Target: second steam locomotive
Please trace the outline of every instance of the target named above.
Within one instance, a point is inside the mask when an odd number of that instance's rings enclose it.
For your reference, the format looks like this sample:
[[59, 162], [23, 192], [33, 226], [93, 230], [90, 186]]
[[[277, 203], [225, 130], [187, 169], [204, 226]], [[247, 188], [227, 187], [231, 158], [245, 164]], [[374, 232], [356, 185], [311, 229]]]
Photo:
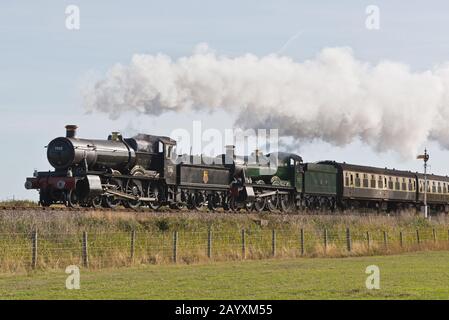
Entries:
[[280, 152], [264, 155], [256, 150], [251, 156], [237, 156], [233, 146], [227, 146], [224, 154], [214, 157], [188, 155], [176, 156], [176, 141], [167, 137], [143, 134], [139, 134], [131, 138], [123, 138], [120, 133], [114, 132], [105, 140], [82, 139], [76, 136], [76, 125], [67, 125], [66, 136], [54, 139], [47, 145], [47, 159], [55, 171], [35, 172], [33, 177], [27, 178], [25, 188], [39, 190], [41, 206], [49, 206], [56, 203], [62, 203], [70, 207], [82, 206], [99, 208], [104, 207], [113, 209], [120, 205], [134, 209], [145, 206], [155, 209], [168, 205], [172, 208], [183, 208], [198, 209], [205, 206], [212, 210], [222, 207], [224, 210], [287, 211], [294, 209], [324, 209], [329, 210], [353, 208], [369, 208], [388, 211], [421, 207], [424, 202], [424, 189], [427, 184], [427, 202], [432, 210], [447, 213], [449, 209], [449, 180], [448, 176], [427, 175], [426, 180], [423, 174], [384, 168], [379, 168], [327, 161], [304, 163], [298, 154]]

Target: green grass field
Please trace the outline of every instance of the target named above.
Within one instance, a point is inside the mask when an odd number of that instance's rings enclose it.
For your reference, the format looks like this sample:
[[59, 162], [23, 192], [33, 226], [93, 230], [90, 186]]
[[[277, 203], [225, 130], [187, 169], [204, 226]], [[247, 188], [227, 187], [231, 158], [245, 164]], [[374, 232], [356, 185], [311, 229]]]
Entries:
[[[7, 299], [445, 299], [449, 298], [449, 251], [431, 252], [427, 251], [400, 255], [340, 258], [314, 258], [223, 262], [197, 265], [151, 265], [140, 267], [107, 269], [99, 271], [81, 270], [81, 290], [66, 290], [65, 285], [66, 274], [62, 271], [43, 272], [39, 271], [25, 275], [14, 275], [8, 274], [0, 276], [0, 299]], [[365, 267], [375, 264], [380, 268], [380, 290], [368, 290], [365, 286]]]

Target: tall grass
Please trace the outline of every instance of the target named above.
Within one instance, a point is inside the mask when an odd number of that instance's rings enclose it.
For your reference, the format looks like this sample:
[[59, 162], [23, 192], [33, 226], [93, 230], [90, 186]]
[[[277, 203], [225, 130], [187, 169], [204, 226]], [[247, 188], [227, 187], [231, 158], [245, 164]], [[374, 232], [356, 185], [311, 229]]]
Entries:
[[[430, 221], [417, 216], [410, 211], [392, 216], [362, 216], [354, 214], [342, 215], [285, 215], [190, 212], [153, 212], [149, 213], [115, 212], [37, 211], [31, 209], [22, 211], [4, 210], [0, 213], [0, 272], [24, 272], [30, 270], [31, 254], [31, 234], [34, 229], [38, 231], [38, 269], [61, 269], [71, 264], [82, 265], [81, 252], [83, 230], [88, 234], [89, 268], [102, 268], [144, 264], [156, 264], [173, 263], [173, 232], [178, 231], [177, 263], [205, 263], [209, 261], [272, 258], [272, 229], [276, 230], [276, 257], [284, 258], [301, 256], [300, 230], [304, 230], [304, 256], [309, 257], [337, 257], [361, 255], [387, 254], [418, 250], [449, 250], [448, 232], [449, 218], [443, 215], [434, 217]], [[346, 228], [350, 229], [352, 251], [347, 250]], [[131, 233], [134, 229], [136, 236], [133, 256], [131, 259]], [[208, 229], [212, 234], [211, 258], [208, 257]], [[242, 249], [242, 229], [245, 229], [245, 258]], [[327, 229], [327, 247], [324, 242], [324, 229]], [[387, 244], [384, 243], [384, 232], [387, 232]], [[419, 230], [420, 242], [417, 241], [416, 230]], [[400, 243], [400, 232], [402, 232], [402, 247]]]

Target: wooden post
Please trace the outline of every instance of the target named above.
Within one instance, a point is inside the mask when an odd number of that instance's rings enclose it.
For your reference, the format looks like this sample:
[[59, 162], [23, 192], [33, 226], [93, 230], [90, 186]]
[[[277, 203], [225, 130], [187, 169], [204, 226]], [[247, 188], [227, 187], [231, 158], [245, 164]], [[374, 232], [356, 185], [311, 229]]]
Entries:
[[348, 228], [347, 227], [346, 232], [347, 248], [348, 252], [351, 252], [352, 248], [351, 238], [350, 229]]
[[370, 234], [368, 230], [366, 233], [367, 241], [368, 251], [370, 248], [370, 243], [371, 245], [370, 241], [371, 243], [370, 238]]
[[276, 232], [273, 228], [272, 233], [272, 256], [275, 257], [276, 255]]
[[383, 231], [384, 245], [385, 249], [389, 248], [388, 247], [388, 235], [386, 231]]
[[301, 256], [304, 256], [305, 251], [304, 244], [304, 231], [301, 227], [300, 234], [300, 248]]
[[420, 240], [419, 231], [417, 228], [416, 233], [417, 243], [420, 244]]
[[246, 250], [245, 235], [245, 231], [243, 228], [241, 231], [242, 250], [242, 259], [245, 259], [246, 257]]
[[327, 252], [328, 242], [328, 233], [327, 229], [324, 229], [324, 249], [325, 253]]
[[31, 236], [32, 244], [32, 258], [31, 265], [32, 269], [35, 269], [37, 265], [37, 244], [38, 246], [37, 239], [37, 230], [34, 230], [32, 233], [32, 238]]
[[175, 231], [173, 233], [173, 262], [176, 263], [177, 261], [177, 253], [178, 237], [178, 233], [179, 232]]
[[436, 231], [434, 227], [432, 230], [433, 236], [433, 240], [435, 244], [437, 240], [436, 234]]
[[132, 262], [134, 258], [135, 246], [135, 240], [136, 234], [135, 230], [132, 230], [131, 233], [130, 250], [130, 258], [131, 262]]
[[403, 245], [403, 233], [401, 229], [399, 236], [400, 238], [400, 246], [402, 249]]
[[208, 230], [207, 250], [207, 255], [209, 259], [212, 257], [212, 232], [210, 228]]
[[89, 267], [88, 250], [88, 245], [87, 232], [85, 231], [83, 231], [82, 246], [82, 257], [83, 265], [86, 269], [87, 268]]

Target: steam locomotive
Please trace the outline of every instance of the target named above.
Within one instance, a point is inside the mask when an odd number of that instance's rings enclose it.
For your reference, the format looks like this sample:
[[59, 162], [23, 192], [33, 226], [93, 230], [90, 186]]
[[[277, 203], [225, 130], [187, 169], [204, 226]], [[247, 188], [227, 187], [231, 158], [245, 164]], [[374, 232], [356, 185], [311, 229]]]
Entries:
[[447, 213], [449, 209], [449, 178], [445, 176], [428, 175], [426, 180], [422, 174], [384, 168], [378, 168], [326, 161], [305, 164], [300, 156], [292, 153], [278, 152], [264, 155], [257, 150], [249, 156], [237, 156], [233, 146], [227, 146], [224, 154], [213, 157], [176, 154], [176, 142], [169, 137], [139, 134], [131, 138], [124, 138], [119, 132], [114, 132], [105, 140], [80, 139], [76, 135], [77, 125], [67, 125], [66, 136], [54, 139], [47, 145], [47, 158], [55, 171], [35, 172], [34, 176], [26, 179], [25, 188], [39, 190], [39, 201], [42, 206], [49, 206], [56, 203], [62, 203], [70, 207], [116, 208], [120, 205], [130, 208], [148, 207], [155, 210], [161, 207], [199, 209], [204, 206], [214, 210], [221, 207], [225, 210], [288, 211], [295, 209], [318, 209], [329, 210], [353, 208], [370, 208], [388, 211], [409, 208], [418, 208], [424, 203], [424, 188], [427, 188], [427, 201], [431, 209]]

